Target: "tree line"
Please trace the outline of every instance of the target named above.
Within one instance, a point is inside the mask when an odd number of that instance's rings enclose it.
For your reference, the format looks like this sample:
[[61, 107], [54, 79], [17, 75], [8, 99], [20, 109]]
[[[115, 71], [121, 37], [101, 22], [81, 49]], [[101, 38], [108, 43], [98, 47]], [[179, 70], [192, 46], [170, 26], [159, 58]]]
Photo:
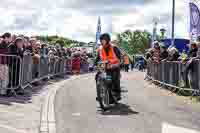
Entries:
[[148, 49], [150, 47], [151, 39], [151, 34], [147, 31], [143, 30], [145, 31], [140, 30], [130, 31], [132, 30], [127, 30], [125, 31], [117, 34], [117, 40], [119, 47], [123, 49], [124, 51], [130, 55], [139, 54], [144, 54], [146, 49]]
[[36, 38], [51, 45], [59, 44], [63, 47], [71, 47], [71, 44], [76, 44], [80, 45], [80, 46], [85, 44], [86, 43], [82, 42], [76, 40], [70, 39], [66, 37], [62, 37], [55, 35], [51, 35], [53, 36], [36, 36]]

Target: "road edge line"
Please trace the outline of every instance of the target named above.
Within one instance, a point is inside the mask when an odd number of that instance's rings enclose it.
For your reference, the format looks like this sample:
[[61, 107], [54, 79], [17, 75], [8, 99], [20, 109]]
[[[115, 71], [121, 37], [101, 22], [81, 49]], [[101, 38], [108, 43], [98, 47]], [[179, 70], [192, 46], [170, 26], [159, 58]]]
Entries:
[[52, 85], [50, 85], [51, 88], [47, 94], [47, 96], [45, 98], [44, 102], [42, 103], [41, 112], [40, 121], [39, 132], [42, 133], [56, 133], [56, 123], [55, 116], [54, 105], [55, 97], [58, 91], [58, 90], [62, 88], [61, 86], [62, 86], [67, 82], [69, 82], [73, 80], [79, 79], [79, 78], [84, 76], [82, 75], [76, 75], [78, 76], [73, 76], [66, 80], [63, 80]]

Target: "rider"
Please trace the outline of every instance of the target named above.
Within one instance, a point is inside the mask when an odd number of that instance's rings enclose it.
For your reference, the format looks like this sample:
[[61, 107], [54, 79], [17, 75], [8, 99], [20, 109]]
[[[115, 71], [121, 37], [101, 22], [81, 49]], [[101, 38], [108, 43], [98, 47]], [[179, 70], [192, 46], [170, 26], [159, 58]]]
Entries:
[[[95, 60], [95, 64], [101, 60], [102, 61], [107, 61], [112, 65], [110, 66], [115, 66], [108, 69], [106, 69], [106, 73], [112, 77], [113, 89], [114, 94], [117, 98], [117, 100], [121, 100], [121, 96], [120, 79], [120, 61], [121, 53], [118, 47], [112, 44], [111, 43], [111, 39], [109, 34], [105, 33], [100, 36], [100, 38], [101, 46], [98, 48], [96, 62]], [[96, 77], [97, 79], [97, 76]]]

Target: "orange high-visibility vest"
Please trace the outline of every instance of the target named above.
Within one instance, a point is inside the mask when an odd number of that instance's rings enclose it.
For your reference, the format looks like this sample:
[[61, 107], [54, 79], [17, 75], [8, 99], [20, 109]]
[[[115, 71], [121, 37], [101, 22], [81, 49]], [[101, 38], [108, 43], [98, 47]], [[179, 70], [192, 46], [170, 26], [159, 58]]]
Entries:
[[127, 64], [125, 65], [129, 64], [129, 60], [128, 56], [125, 56], [124, 59], [124, 64]]
[[109, 52], [107, 56], [105, 49], [104, 50], [103, 46], [99, 46], [101, 47], [98, 49], [100, 56], [101, 60], [104, 62], [105, 61], [109, 61], [112, 65], [116, 65], [120, 64], [120, 62], [115, 53], [114, 50], [113, 46], [111, 45], [109, 48]]

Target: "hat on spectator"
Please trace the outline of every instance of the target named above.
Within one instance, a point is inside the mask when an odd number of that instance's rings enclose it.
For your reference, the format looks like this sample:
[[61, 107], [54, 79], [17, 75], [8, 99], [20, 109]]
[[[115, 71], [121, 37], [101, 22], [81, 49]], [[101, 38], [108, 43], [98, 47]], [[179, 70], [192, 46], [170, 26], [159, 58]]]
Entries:
[[2, 37], [3, 38], [9, 37], [7, 38], [11, 37], [11, 33], [7, 32], [3, 34]]
[[17, 37], [14, 42], [15, 46], [17, 43], [17, 42], [21, 42], [19, 41], [23, 42], [24, 41], [22, 37]]
[[173, 55], [176, 51], [177, 52], [179, 51], [175, 48], [177, 47], [172, 47], [168, 49], [169, 55]]
[[15, 42], [19, 41], [23, 41], [24, 39], [21, 37], [17, 37], [15, 40]]
[[197, 42], [193, 41], [193, 43], [192, 41], [190, 45], [193, 46], [197, 46]]
[[154, 41], [153, 44], [154, 45], [158, 45], [159, 47], [159, 42], [158, 41]]
[[30, 41], [36, 41], [38, 39], [34, 38], [30, 38]]
[[45, 43], [41, 43], [42, 46], [47, 46], [49, 44]]

